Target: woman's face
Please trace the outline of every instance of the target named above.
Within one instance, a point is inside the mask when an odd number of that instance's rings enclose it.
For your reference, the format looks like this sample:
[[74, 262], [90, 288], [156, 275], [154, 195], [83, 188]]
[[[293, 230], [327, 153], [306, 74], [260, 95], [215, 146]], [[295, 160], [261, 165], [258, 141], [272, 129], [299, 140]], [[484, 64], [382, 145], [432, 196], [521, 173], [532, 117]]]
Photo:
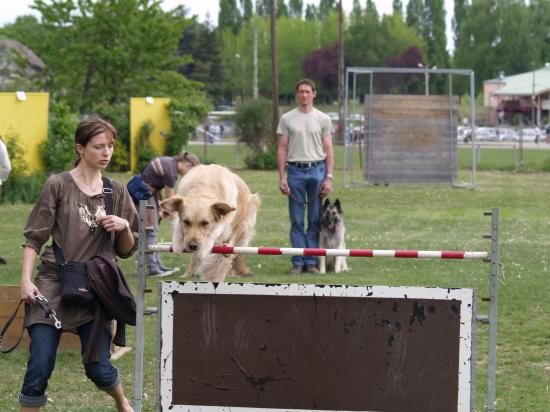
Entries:
[[89, 140], [85, 147], [79, 144], [76, 145], [77, 150], [81, 155], [81, 162], [85, 162], [86, 165], [93, 168], [104, 169], [108, 166], [113, 153], [114, 141], [113, 137], [105, 133], [100, 133]]

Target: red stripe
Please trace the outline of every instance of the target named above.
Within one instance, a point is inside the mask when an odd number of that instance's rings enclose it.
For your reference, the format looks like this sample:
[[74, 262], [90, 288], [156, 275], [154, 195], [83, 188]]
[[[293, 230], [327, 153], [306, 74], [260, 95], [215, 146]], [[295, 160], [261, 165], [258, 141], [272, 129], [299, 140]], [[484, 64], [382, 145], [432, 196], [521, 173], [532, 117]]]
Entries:
[[230, 254], [234, 253], [234, 247], [230, 246], [215, 246], [212, 248], [212, 252], [215, 253], [226, 254]]
[[263, 255], [282, 255], [282, 251], [280, 248], [264, 247], [259, 247], [258, 250], [258, 254]]
[[351, 257], [373, 257], [373, 252], [372, 250], [356, 249], [351, 249], [349, 255]]
[[418, 258], [418, 251], [406, 250], [396, 250], [395, 253], [395, 257], [398, 258]]
[[442, 259], [464, 259], [465, 252], [453, 251], [443, 251], [442, 254]]
[[326, 256], [326, 249], [314, 248], [305, 248], [304, 251], [304, 256]]

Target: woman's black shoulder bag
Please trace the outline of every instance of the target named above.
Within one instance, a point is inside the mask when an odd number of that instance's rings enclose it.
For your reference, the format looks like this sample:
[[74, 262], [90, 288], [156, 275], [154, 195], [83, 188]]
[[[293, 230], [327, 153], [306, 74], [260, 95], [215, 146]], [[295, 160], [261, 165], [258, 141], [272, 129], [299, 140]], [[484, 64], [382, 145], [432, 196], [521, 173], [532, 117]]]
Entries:
[[[61, 298], [63, 302], [72, 305], [87, 306], [94, 302], [96, 298], [95, 294], [89, 283], [86, 265], [86, 262], [65, 261], [65, 259], [62, 251], [54, 241], [53, 248], [58, 268], [58, 274], [61, 280]], [[110, 216], [113, 212], [112, 192], [111, 183], [108, 178], [103, 177], [103, 189], [106, 214]]]

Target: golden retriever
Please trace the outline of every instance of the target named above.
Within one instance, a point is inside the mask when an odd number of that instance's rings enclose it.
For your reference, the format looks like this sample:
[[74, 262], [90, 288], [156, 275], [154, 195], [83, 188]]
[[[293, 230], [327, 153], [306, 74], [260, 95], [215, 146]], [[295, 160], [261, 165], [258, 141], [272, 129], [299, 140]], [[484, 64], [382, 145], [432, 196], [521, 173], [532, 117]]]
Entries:
[[171, 214], [173, 226], [172, 246], [175, 253], [194, 252], [185, 275], [200, 274], [203, 281], [222, 282], [229, 273], [244, 276], [251, 274], [242, 256], [214, 254], [210, 253], [213, 246], [229, 245], [234, 246], [248, 246], [254, 234], [257, 212], [261, 200], [257, 194], [252, 194], [246, 183], [238, 176], [226, 168], [218, 165], [201, 165], [193, 168], [181, 179], [175, 196], [161, 202], [160, 207]]

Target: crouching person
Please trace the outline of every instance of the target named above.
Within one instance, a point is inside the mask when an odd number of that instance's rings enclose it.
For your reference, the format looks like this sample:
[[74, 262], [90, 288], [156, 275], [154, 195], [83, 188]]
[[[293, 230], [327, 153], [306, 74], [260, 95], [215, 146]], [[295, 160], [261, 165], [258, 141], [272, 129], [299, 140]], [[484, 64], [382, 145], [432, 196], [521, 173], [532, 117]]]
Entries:
[[[85, 371], [88, 378], [113, 398], [118, 411], [134, 411], [123, 391], [119, 371], [110, 362], [111, 334], [109, 316], [98, 316], [100, 309], [104, 312], [105, 306], [96, 300], [90, 305], [70, 305], [61, 299], [60, 261], [80, 263], [91, 262], [98, 256], [108, 256], [114, 261], [114, 254], [125, 259], [132, 254], [137, 244], [138, 219], [135, 207], [124, 185], [112, 180], [102, 178], [102, 172], [108, 165], [112, 155], [117, 133], [113, 126], [99, 118], [79, 123], [75, 135], [76, 162], [73, 169], [49, 177], [42, 189], [39, 199], [33, 209], [24, 230], [25, 242], [23, 252], [21, 276], [21, 297], [27, 304], [27, 315], [26, 325], [31, 339], [29, 350], [30, 354], [19, 400], [21, 411], [38, 411], [47, 401], [46, 389], [55, 364], [57, 350], [62, 330], [79, 334]], [[36, 277], [32, 281], [32, 271], [40, 251], [51, 235], [53, 246], [47, 246], [40, 256], [41, 263]], [[61, 327], [51, 318], [45, 316], [46, 312], [37, 302], [45, 299], [61, 323]]]

